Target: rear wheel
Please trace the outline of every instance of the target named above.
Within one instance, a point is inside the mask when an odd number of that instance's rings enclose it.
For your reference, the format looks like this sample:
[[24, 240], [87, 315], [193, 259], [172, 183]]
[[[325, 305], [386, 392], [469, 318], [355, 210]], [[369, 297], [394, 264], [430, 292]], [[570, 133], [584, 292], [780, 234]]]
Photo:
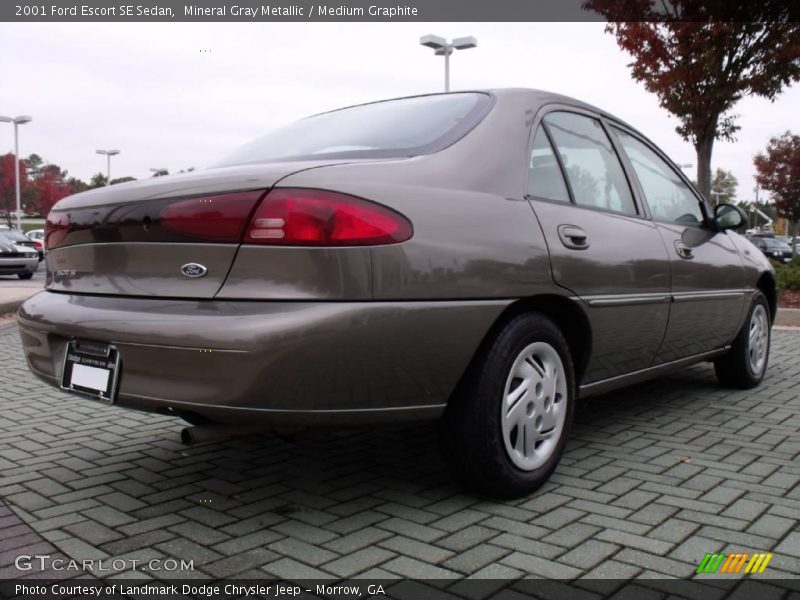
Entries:
[[18, 278], [22, 280], [28, 280], [32, 278], [33, 277], [33, 273], [20, 273], [19, 275], [18, 273]]
[[512, 318], [479, 354], [449, 403], [442, 422], [442, 438], [444, 454], [460, 479], [470, 488], [492, 496], [517, 497], [531, 493], [547, 480], [555, 468], [564, 450], [574, 413], [574, 375], [572, 361], [566, 341], [556, 325], [542, 314], [530, 313]]
[[762, 381], [767, 367], [769, 354], [771, 326], [767, 300], [762, 292], [758, 291], [754, 294], [748, 316], [742, 328], [734, 341], [729, 352], [715, 361], [715, 371], [719, 381], [724, 386], [742, 389], [748, 389], [756, 386]]

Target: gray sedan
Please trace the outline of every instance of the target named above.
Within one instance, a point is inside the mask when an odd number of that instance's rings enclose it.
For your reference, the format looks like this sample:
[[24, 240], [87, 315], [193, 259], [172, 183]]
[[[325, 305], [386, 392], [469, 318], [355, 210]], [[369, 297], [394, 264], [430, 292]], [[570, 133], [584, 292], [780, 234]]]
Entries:
[[187, 442], [247, 431], [319, 424], [345, 426], [417, 419], [439, 419], [445, 452], [456, 474], [470, 487], [492, 495], [527, 495], [548, 479], [563, 453], [578, 398], [603, 393], [703, 361], [713, 361], [721, 384], [743, 388], [757, 386], [765, 374], [777, 298], [774, 271], [762, 253], [734, 231], [747, 221], [740, 209], [724, 203], [711, 210], [675, 164], [642, 134], [609, 113], [568, 97], [535, 90], [514, 89], [427, 95], [361, 105], [313, 116], [257, 139], [210, 169], [95, 189], [61, 200], [47, 218], [48, 288], [25, 302], [18, 315], [28, 367], [45, 382], [99, 402], [182, 417], [195, 425], [182, 432]]
[[18, 244], [9, 232], [0, 231], [0, 275], [16, 275], [21, 279], [31, 279], [38, 266], [39, 260], [38, 252], [34, 249]]

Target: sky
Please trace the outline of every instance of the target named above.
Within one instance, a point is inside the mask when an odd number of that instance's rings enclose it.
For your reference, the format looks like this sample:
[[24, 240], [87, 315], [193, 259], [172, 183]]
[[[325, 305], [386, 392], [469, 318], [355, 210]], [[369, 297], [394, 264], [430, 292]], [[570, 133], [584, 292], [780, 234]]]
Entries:
[[[675, 132], [676, 119], [658, 105], [657, 98], [630, 78], [629, 58], [599, 23], [253, 23], [0, 23], [0, 116], [32, 115], [33, 121], [20, 128], [20, 156], [36, 153], [85, 180], [105, 168], [105, 157], [95, 154], [95, 149], [119, 148], [122, 153], [112, 159], [112, 177], [149, 177], [151, 168], [167, 168], [172, 172], [211, 165], [240, 145], [276, 127], [317, 112], [367, 101], [443, 90], [443, 59], [419, 44], [419, 36], [432, 33], [448, 38], [472, 35], [478, 39], [478, 48], [456, 52], [451, 59], [452, 90], [506, 87], [532, 87], [566, 94], [603, 108], [642, 131], [679, 164], [696, 164], [694, 149]], [[741, 128], [734, 143], [716, 142], [712, 166], [731, 170], [739, 181], [739, 199], [752, 200], [754, 186], [752, 158], [775, 135], [800, 129], [800, 85], [786, 90], [774, 103], [758, 98], [745, 98], [735, 108]], [[13, 127], [0, 123], [0, 153], [13, 150]]]

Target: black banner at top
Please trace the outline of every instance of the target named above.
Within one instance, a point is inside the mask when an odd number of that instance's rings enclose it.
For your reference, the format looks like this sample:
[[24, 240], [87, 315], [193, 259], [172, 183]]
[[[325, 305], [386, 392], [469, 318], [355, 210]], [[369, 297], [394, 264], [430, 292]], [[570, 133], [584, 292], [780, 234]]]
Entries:
[[[652, 0], [649, 4], [640, 0], [419, 0], [332, 0], [328, 2], [316, 0], [240, 0], [233, 2], [222, 0], [99, 0], [3, 0], [0, 4], [0, 21], [13, 22], [324, 22], [385, 22], [389, 21], [448, 22], [555, 22], [603, 21], [609, 19], [617, 21], [648, 21], [665, 19], [687, 21], [799, 21], [800, 17], [798, 3], [772, 0], [745, 3], [726, 0]], [[604, 7], [602, 12], [594, 11], [592, 5]]]

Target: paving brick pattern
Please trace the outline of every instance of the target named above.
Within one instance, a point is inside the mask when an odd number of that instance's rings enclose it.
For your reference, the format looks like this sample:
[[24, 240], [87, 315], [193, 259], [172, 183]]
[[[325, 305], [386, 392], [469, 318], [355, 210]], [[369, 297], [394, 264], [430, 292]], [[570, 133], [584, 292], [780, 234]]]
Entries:
[[104, 577], [379, 577], [440, 578], [485, 577], [610, 578], [690, 576], [706, 551], [772, 551], [771, 577], [800, 577], [800, 390], [800, 334], [779, 331], [774, 335], [772, 365], [764, 385], [748, 393], [720, 389], [708, 364], [581, 404], [571, 442], [557, 472], [542, 490], [530, 498], [502, 502], [466, 495], [448, 473], [438, 455], [434, 425], [303, 433], [288, 441], [268, 434], [191, 447], [179, 445], [180, 420], [108, 407], [56, 391], [33, 378], [24, 366], [16, 327], [5, 325], [0, 331], [0, 496], [14, 513], [63, 554], [75, 559], [181, 558], [194, 560], [194, 572], [105, 572]]

